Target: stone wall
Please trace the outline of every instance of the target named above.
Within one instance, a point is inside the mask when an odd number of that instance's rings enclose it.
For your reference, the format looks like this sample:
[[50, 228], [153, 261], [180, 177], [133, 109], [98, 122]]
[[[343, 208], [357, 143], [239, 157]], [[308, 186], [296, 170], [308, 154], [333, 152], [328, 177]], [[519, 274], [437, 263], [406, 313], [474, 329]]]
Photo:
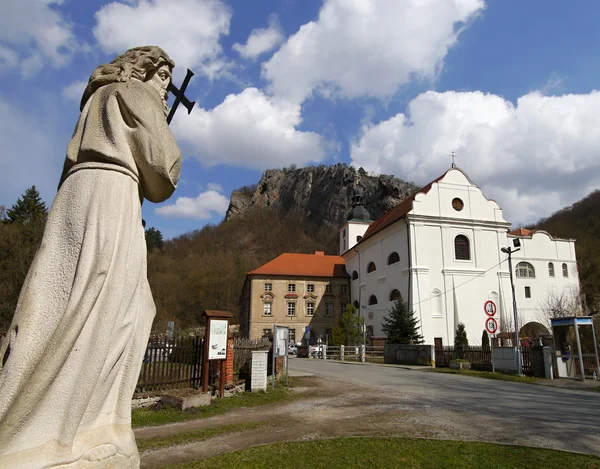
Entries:
[[253, 392], [266, 391], [267, 387], [267, 373], [268, 351], [252, 351], [251, 372], [251, 391]]
[[414, 345], [386, 344], [384, 348], [384, 363], [389, 364], [421, 365], [426, 366], [435, 366], [435, 351], [433, 345]]

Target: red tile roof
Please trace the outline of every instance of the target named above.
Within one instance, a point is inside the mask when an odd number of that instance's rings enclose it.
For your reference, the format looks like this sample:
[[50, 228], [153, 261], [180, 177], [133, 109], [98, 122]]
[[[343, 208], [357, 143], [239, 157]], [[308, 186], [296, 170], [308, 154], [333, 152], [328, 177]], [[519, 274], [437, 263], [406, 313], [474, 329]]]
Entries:
[[370, 225], [362, 239], [356, 244], [359, 244], [403, 218], [412, 208], [412, 204], [417, 194], [423, 193], [424, 194], [428, 193], [434, 183], [438, 182], [446, 175], [447, 171], [446, 172], [420, 189], [404, 200], [399, 204], [387, 212]]
[[284, 253], [260, 267], [248, 273], [250, 274], [293, 276], [318, 277], [348, 277], [345, 268], [345, 262], [343, 258], [339, 256], [324, 255], [320, 253], [316, 254], [306, 254]]
[[532, 236], [533, 234], [536, 230], [529, 230], [524, 228], [520, 228], [509, 232], [510, 235], [519, 236]]

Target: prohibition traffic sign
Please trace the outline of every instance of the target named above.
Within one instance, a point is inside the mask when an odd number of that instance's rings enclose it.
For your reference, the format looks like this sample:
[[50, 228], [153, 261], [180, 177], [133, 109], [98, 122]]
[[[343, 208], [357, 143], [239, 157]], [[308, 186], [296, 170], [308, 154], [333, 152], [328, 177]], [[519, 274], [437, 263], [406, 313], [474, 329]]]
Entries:
[[493, 301], [489, 300], [484, 303], [484, 310], [487, 315], [491, 317], [495, 316], [497, 310], [496, 305]]
[[493, 318], [487, 318], [485, 326], [487, 331], [491, 334], [495, 334], [498, 330], [498, 326], [497, 321]]

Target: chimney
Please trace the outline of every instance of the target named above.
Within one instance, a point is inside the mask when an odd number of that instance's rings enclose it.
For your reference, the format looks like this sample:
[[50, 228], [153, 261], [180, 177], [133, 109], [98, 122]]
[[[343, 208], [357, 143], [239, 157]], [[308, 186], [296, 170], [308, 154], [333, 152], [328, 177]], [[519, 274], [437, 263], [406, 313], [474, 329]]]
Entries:
[[324, 251], [315, 251], [315, 255], [320, 256], [324, 256]]

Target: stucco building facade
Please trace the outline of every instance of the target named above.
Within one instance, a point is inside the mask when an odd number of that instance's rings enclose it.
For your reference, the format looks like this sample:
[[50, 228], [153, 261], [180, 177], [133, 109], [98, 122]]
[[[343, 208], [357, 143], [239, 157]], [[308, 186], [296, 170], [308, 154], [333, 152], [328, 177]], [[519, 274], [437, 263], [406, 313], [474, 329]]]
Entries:
[[497, 306], [496, 318], [501, 332], [514, 332], [512, 297], [507, 258], [500, 248], [513, 246], [513, 240], [520, 239], [520, 250], [512, 255], [515, 288], [520, 330], [523, 325], [533, 326], [538, 333], [548, 333], [542, 309], [549, 296], [563, 294], [578, 297], [579, 287], [574, 240], [555, 239], [550, 234], [540, 231], [519, 230], [509, 233], [510, 223], [503, 218], [502, 210], [496, 202], [488, 199], [461, 169], [454, 167], [372, 223], [361, 219], [349, 219], [340, 229], [340, 254], [344, 259], [351, 286], [351, 299], [364, 319], [369, 335], [381, 336], [383, 320], [400, 294], [407, 300], [419, 319], [426, 344], [453, 345], [457, 323], [464, 322], [470, 344], [480, 344], [487, 316], [484, 310], [485, 301], [492, 300]]
[[350, 298], [349, 281], [342, 258], [338, 256], [329, 256], [318, 250], [313, 254], [299, 254], [285, 253], [247, 274], [240, 299], [240, 319], [241, 333], [243, 337], [256, 338], [272, 334], [274, 325], [289, 327], [289, 343], [300, 343], [308, 327], [311, 337], [324, 339], [339, 322], [340, 316]]

